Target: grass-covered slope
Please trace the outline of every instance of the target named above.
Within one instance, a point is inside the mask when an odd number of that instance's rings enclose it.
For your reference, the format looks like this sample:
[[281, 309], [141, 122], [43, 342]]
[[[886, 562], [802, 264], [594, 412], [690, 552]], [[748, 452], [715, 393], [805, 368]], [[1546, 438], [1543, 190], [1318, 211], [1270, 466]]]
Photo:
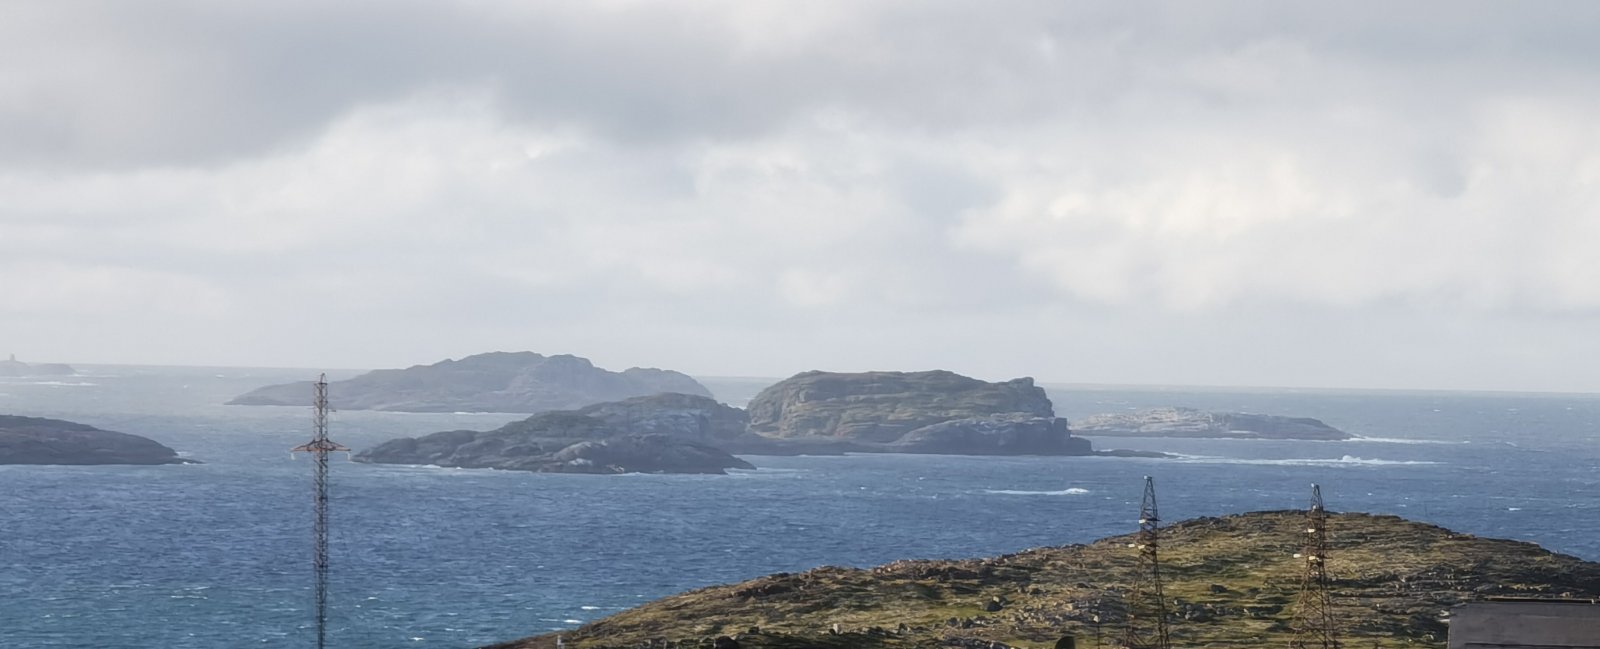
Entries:
[[[1050, 647], [1065, 634], [1077, 636], [1080, 647], [1094, 646], [1096, 613], [1104, 620], [1098, 627], [1109, 646], [1119, 633], [1120, 593], [1129, 583], [1137, 562], [1131, 534], [1082, 545], [1035, 549], [996, 558], [955, 561], [902, 561], [869, 569], [821, 568], [797, 574], [777, 574], [738, 584], [710, 587], [672, 596], [617, 614], [563, 634], [568, 647], [633, 647], [669, 641], [679, 646], [710, 646], [717, 636], [736, 637], [739, 647], [988, 647], [992, 641], [1015, 647]], [[1332, 595], [1348, 647], [1443, 647], [1446, 635], [1445, 614], [1453, 604], [1491, 596], [1595, 597], [1600, 594], [1600, 564], [1552, 553], [1530, 543], [1480, 538], [1390, 516], [1335, 514], [1329, 519]], [[1227, 646], [1286, 644], [1303, 565], [1296, 557], [1305, 523], [1304, 512], [1265, 512], [1185, 521], [1163, 530], [1162, 570], [1173, 619], [1173, 646]], [[498, 645], [502, 649], [555, 647], [554, 634]]]

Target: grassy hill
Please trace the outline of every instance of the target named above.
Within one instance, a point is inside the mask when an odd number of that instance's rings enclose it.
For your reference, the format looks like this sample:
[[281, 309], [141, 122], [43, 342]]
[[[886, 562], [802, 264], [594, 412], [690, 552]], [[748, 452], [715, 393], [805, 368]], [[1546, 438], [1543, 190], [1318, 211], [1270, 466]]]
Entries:
[[[627, 610], [563, 634], [568, 647], [708, 646], [719, 636], [736, 637], [739, 648], [926, 647], [1051, 647], [1064, 635], [1077, 636], [1078, 647], [1094, 647], [1097, 631], [1109, 647], [1120, 632], [1121, 594], [1130, 583], [1137, 562], [1131, 534], [1080, 545], [1034, 549], [994, 558], [956, 561], [901, 561], [869, 569], [825, 567], [797, 574], [780, 573], [742, 583], [698, 589]], [[1390, 516], [1335, 514], [1329, 518], [1331, 592], [1348, 647], [1444, 647], [1447, 611], [1455, 604], [1491, 596], [1600, 597], [1600, 564], [1552, 553], [1530, 543], [1480, 538]], [[1188, 520], [1163, 529], [1162, 567], [1174, 646], [1222, 647], [1287, 643], [1302, 570], [1296, 555], [1303, 535], [1304, 513], [1285, 511]], [[554, 648], [554, 634], [496, 645], [496, 649]]]

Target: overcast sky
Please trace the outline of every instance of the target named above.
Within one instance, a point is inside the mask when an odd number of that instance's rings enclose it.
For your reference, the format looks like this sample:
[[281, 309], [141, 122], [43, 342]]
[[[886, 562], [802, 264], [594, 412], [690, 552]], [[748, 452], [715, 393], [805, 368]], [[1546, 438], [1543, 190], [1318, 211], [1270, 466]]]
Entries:
[[225, 2], [25, 0], [0, 3], [0, 352], [42, 362], [391, 368], [498, 349], [580, 354], [605, 367], [660, 366], [702, 375], [786, 376], [799, 371], [947, 368], [990, 379], [1029, 375], [1051, 382], [1600, 391], [1600, 3], [936, 2], [297, 1]]

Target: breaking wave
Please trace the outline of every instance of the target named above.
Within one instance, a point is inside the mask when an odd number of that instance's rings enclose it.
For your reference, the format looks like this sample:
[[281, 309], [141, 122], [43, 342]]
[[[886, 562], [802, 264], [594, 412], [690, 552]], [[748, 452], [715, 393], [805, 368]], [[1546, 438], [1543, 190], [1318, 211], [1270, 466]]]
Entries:
[[1296, 458], [1286, 459], [1249, 459], [1197, 456], [1181, 456], [1174, 461], [1189, 463], [1214, 464], [1255, 465], [1298, 466], [1391, 466], [1436, 465], [1441, 463], [1432, 461], [1406, 461], [1363, 458], [1349, 455], [1336, 459]]
[[986, 493], [994, 494], [1013, 495], [1036, 495], [1053, 496], [1076, 495], [1082, 495], [1091, 493], [1090, 490], [1081, 488], [1069, 488], [1064, 490], [1054, 491], [1003, 490], [985, 490]]
[[1344, 441], [1353, 442], [1385, 443], [1398, 444], [1463, 444], [1468, 442], [1460, 440], [1444, 440], [1401, 438], [1371, 437], [1356, 436]]

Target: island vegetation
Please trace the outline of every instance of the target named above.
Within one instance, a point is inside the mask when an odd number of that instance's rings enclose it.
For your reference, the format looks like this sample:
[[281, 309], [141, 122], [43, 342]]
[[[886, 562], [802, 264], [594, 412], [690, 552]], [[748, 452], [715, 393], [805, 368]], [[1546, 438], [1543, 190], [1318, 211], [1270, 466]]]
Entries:
[[[824, 567], [796, 574], [779, 573], [740, 583], [703, 588], [657, 600], [559, 634], [566, 647], [593, 649], [633, 647], [816, 648], [1055, 647], [1065, 637], [1073, 637], [1078, 647], [1113, 644], [1122, 624], [1122, 599], [1139, 571], [1131, 534], [1080, 545], [1038, 548], [993, 558], [960, 560], [907, 560], [867, 569]], [[1600, 564], [1546, 551], [1535, 544], [1477, 537], [1391, 516], [1348, 513], [1329, 517], [1331, 593], [1344, 644], [1355, 647], [1444, 647], [1451, 606], [1492, 596], [1535, 596], [1570, 600], [1600, 597]], [[1304, 512], [1276, 511], [1183, 521], [1162, 530], [1162, 569], [1174, 646], [1287, 646], [1304, 563], [1297, 557], [1306, 521]], [[556, 633], [495, 645], [497, 649], [546, 649], [556, 647]]]

